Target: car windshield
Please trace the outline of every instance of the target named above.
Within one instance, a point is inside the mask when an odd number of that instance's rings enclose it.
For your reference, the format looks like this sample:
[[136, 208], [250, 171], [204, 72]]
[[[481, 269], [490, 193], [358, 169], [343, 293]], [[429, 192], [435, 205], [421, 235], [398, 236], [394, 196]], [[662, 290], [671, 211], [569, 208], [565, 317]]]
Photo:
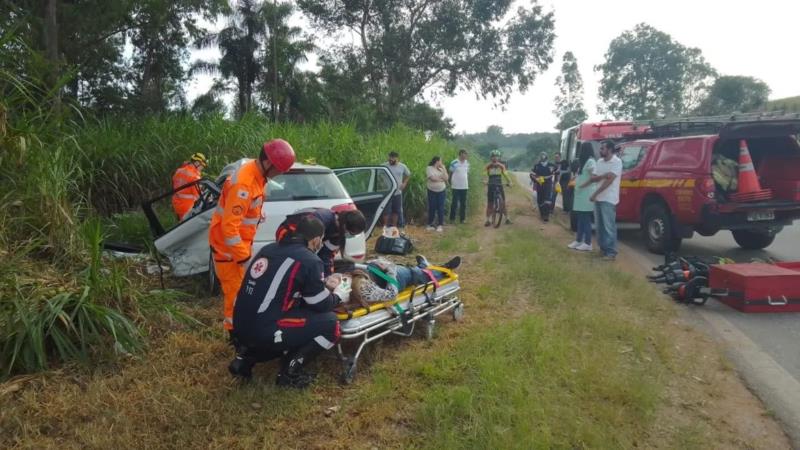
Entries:
[[330, 172], [293, 172], [283, 174], [269, 180], [265, 189], [267, 202], [324, 199], [347, 199], [348, 195], [334, 174]]

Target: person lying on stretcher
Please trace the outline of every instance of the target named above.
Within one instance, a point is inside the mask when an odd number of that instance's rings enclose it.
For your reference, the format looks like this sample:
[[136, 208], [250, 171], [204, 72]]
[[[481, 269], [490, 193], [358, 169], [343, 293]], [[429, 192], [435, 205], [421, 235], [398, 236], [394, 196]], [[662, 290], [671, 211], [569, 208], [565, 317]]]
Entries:
[[[380, 259], [367, 262], [367, 269], [355, 269], [349, 275], [351, 279], [351, 289], [348, 300], [345, 305], [345, 309], [353, 309], [361, 307], [368, 307], [372, 303], [380, 303], [395, 300], [399, 292], [409, 286], [422, 284], [445, 277], [445, 273], [435, 269], [428, 269], [429, 263], [423, 255], [417, 255], [417, 266], [410, 267], [396, 264]], [[438, 266], [452, 270], [460, 266], [461, 258], [457, 256], [449, 261]]]

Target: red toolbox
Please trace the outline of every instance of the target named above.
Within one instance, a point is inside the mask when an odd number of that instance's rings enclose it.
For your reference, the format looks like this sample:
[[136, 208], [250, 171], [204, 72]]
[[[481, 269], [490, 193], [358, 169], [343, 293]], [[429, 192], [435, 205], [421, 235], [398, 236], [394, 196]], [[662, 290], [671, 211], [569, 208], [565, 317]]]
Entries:
[[775, 264], [755, 263], [712, 265], [709, 276], [709, 287], [714, 297], [731, 307], [746, 313], [759, 312], [800, 312], [800, 262]]

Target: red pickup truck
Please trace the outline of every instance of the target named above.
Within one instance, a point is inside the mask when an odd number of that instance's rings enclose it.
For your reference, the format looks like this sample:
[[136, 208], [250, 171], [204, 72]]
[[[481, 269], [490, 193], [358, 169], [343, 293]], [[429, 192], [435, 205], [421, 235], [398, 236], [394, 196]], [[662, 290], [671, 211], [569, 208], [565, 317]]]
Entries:
[[[621, 144], [619, 155], [623, 162], [623, 171], [617, 215], [618, 222], [640, 223], [648, 249], [656, 253], [677, 250], [683, 238], [689, 238], [696, 232], [704, 236], [711, 236], [722, 230], [730, 230], [737, 245], [747, 249], [761, 249], [770, 245], [779, 231], [800, 217], [800, 144], [798, 140], [800, 117], [795, 118], [734, 120], [730, 118], [716, 120], [686, 119], [658, 125], [653, 123], [652, 128], [635, 139]], [[767, 201], [741, 203], [730, 200], [712, 176], [712, 161], [722, 156], [738, 162], [740, 140], [745, 140], [762, 187], [772, 189], [772, 198]]]

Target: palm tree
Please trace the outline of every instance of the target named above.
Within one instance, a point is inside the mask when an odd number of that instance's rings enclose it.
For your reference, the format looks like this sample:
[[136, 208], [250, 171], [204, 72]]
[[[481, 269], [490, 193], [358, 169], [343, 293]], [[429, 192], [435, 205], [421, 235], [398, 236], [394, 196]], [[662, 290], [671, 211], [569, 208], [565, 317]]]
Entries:
[[273, 4], [265, 4], [262, 10], [263, 18], [270, 31], [269, 40], [264, 47], [264, 64], [267, 69], [260, 86], [262, 97], [268, 105], [273, 120], [286, 119], [291, 116], [290, 101], [292, 87], [296, 86], [295, 78], [301, 75], [297, 71], [297, 64], [307, 61], [307, 54], [314, 49], [314, 44], [307, 38], [299, 27], [288, 26], [288, 21], [295, 9], [291, 3], [281, 3], [273, 2]]
[[203, 73], [221, 74], [224, 79], [235, 78], [237, 94], [236, 115], [240, 117], [253, 109], [253, 86], [263, 75], [261, 68], [259, 51], [267, 35], [267, 26], [262, 6], [257, 0], [239, 0], [228, 18], [228, 25], [217, 33], [210, 33], [196, 41], [195, 46], [199, 48], [206, 48], [219, 46], [222, 56], [218, 63], [203, 61], [198, 61], [193, 64], [192, 70]]

